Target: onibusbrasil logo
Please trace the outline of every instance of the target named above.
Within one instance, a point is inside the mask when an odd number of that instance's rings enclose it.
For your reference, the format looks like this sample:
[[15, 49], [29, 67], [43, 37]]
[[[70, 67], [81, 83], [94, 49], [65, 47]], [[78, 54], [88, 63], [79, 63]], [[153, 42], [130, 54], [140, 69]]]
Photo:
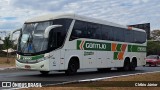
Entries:
[[23, 88], [36, 87], [42, 87], [42, 84], [39, 82], [20, 82], [16, 81], [18, 82], [2, 82], [1, 87], [6, 88]]

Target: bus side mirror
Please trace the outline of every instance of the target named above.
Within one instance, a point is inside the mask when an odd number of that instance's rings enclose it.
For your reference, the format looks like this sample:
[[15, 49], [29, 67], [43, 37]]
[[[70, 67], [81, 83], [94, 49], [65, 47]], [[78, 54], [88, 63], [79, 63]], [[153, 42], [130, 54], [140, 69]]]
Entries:
[[48, 26], [45, 30], [44, 34], [44, 38], [48, 38], [49, 34], [49, 33], [53, 28], [62, 27], [62, 25], [50, 25], [52, 26]]
[[13, 38], [13, 34], [18, 31], [20, 31], [20, 34], [22, 32], [22, 28], [18, 29], [17, 29], [13, 31], [11, 31], [10, 36], [9, 40], [10, 39], [12, 42]]

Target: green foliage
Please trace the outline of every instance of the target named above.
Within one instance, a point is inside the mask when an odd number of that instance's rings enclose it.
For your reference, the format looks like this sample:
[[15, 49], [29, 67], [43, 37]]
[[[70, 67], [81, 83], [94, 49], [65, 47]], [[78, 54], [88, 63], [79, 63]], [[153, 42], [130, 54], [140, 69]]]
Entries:
[[7, 37], [6, 36], [4, 42], [3, 40], [4, 44], [2, 45], [2, 49], [7, 49], [12, 48], [12, 44], [13, 45], [11, 41], [9, 40], [10, 36]]
[[160, 30], [154, 30], [152, 31], [151, 32], [151, 40], [157, 40], [158, 37], [160, 37]]
[[160, 55], [160, 41], [148, 41], [147, 44], [147, 55], [158, 55], [156, 54]]
[[151, 31], [151, 40], [154, 40], [152, 41], [148, 41], [147, 44], [147, 55], [152, 55], [150, 54], [154, 55], [152, 54], [158, 55], [156, 54], [160, 55], [160, 30], [155, 30]]

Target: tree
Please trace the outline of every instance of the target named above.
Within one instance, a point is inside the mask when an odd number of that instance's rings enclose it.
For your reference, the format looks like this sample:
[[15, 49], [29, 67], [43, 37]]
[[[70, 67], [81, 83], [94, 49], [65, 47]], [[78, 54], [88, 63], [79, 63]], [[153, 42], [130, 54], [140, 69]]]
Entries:
[[160, 30], [155, 30], [151, 31], [151, 40], [159, 40], [160, 38]]
[[147, 44], [147, 55], [152, 55], [150, 54], [154, 55], [152, 54], [159, 55], [160, 55], [160, 30], [154, 30], [152, 31], [151, 32], [151, 41], [148, 41]]
[[147, 44], [147, 55], [160, 55], [160, 41], [148, 41]]
[[3, 47], [3, 49], [8, 49], [12, 47], [12, 42], [9, 40], [10, 36], [6, 36], [8, 37], [5, 37], [4, 41], [2, 42], [4, 42]]
[[9, 56], [8, 49], [12, 47], [12, 41], [8, 40], [10, 39], [10, 36], [6, 36], [8, 37], [5, 37], [4, 42], [3, 40], [4, 43], [2, 48], [7, 50], [7, 59], [6, 63], [10, 63], [9, 59], [8, 58]]

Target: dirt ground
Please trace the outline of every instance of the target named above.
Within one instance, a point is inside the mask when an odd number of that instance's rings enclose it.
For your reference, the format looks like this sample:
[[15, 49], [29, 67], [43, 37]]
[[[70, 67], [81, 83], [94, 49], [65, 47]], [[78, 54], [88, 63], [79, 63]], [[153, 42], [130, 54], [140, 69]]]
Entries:
[[15, 66], [15, 57], [9, 57], [8, 60], [10, 62], [7, 62], [7, 58], [5, 57], [0, 57], [0, 68], [5, 67], [11, 67]]

